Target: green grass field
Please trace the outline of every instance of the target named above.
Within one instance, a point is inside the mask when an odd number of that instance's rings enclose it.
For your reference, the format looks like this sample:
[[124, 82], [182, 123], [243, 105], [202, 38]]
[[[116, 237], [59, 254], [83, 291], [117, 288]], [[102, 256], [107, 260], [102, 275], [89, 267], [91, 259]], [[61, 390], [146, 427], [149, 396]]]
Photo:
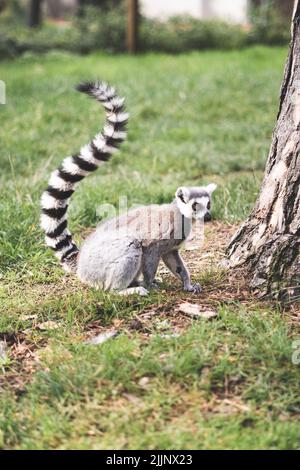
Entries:
[[[213, 260], [218, 243], [226, 243], [226, 234], [248, 214], [255, 200], [262, 176], [276, 115], [279, 91], [286, 52], [284, 48], [257, 47], [241, 51], [193, 53], [181, 56], [151, 55], [137, 57], [92, 55], [83, 57], [54, 53], [44, 56], [27, 56], [11, 62], [0, 62], [0, 79], [6, 82], [8, 104], [1, 106], [0, 239], [0, 341], [5, 350], [0, 359], [0, 448], [11, 449], [200, 449], [205, 448], [248, 449], [300, 449], [300, 426], [299, 367], [292, 363], [292, 343], [300, 334], [297, 312], [282, 312], [278, 305], [256, 301], [238, 284], [230, 294], [228, 277]], [[39, 199], [50, 173], [64, 157], [77, 151], [101, 127], [103, 112], [95, 103], [72, 90], [78, 80], [102, 78], [116, 85], [126, 100], [131, 117], [128, 140], [111, 162], [81, 184], [73, 198], [69, 213], [71, 227], [77, 241], [100, 221], [96, 208], [103, 202], [118, 204], [119, 196], [128, 196], [128, 204], [168, 202], [172, 197], [178, 185], [217, 182], [213, 211], [215, 221], [206, 228], [213, 258], [201, 269], [206, 252], [193, 253], [187, 258], [198, 267], [192, 269], [194, 280], [203, 283], [203, 293], [198, 296], [183, 293], [178, 282], [162, 274], [162, 289], [144, 298], [121, 298], [115, 294], [98, 292], [87, 288], [62, 272], [51, 252], [45, 249], [39, 225]], [[218, 310], [218, 316], [211, 320], [189, 320], [176, 310], [182, 299]], [[87, 337], [114, 328], [120, 335], [98, 346], [84, 344]]]

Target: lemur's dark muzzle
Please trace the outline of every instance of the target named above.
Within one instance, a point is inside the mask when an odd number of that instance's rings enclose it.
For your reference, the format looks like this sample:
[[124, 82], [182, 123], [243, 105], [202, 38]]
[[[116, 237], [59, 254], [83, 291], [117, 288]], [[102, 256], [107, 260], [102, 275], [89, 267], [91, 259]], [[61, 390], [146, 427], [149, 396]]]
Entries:
[[212, 221], [211, 220], [212, 218], [210, 212], [206, 212], [205, 216], [204, 217], [204, 222]]

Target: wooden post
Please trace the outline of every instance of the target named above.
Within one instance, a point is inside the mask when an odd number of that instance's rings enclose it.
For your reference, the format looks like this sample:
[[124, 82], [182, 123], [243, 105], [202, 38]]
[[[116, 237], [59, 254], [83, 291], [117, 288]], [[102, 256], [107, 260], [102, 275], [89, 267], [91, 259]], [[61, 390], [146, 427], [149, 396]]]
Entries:
[[138, 0], [127, 0], [128, 5], [127, 22], [127, 49], [129, 53], [133, 54], [137, 52], [138, 48]]

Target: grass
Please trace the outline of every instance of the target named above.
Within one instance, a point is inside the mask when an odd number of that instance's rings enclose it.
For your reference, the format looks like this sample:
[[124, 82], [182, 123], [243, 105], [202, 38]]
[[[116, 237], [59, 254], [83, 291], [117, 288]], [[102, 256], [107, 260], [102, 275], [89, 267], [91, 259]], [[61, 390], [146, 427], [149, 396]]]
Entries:
[[[6, 342], [6, 354], [0, 363], [0, 447], [7, 449], [100, 449], [246, 448], [300, 449], [299, 414], [299, 366], [292, 364], [292, 341], [299, 336], [299, 324], [273, 304], [262, 303], [250, 297], [241, 279], [230, 286], [227, 276], [215, 263], [216, 252], [222, 250], [232, 230], [249, 212], [255, 200], [262, 176], [276, 114], [279, 90], [286, 51], [282, 48], [255, 47], [241, 51], [193, 53], [181, 56], [149, 55], [137, 57], [93, 55], [86, 57], [55, 53], [44, 56], [25, 56], [15, 61], [0, 63], [0, 77], [7, 85], [7, 104], [1, 107], [0, 246], [0, 338]], [[146, 298], [123, 298], [89, 289], [63, 274], [52, 254], [45, 249], [38, 225], [39, 199], [50, 172], [65, 156], [74, 152], [99, 129], [102, 114], [97, 105], [74, 92], [72, 86], [81, 80], [99, 77], [114, 83], [126, 98], [131, 117], [128, 141], [109, 164], [81, 184], [73, 198], [70, 210], [70, 222], [77, 241], [99, 222], [98, 205], [103, 202], [118, 204], [120, 194], [128, 197], [128, 204], [170, 201], [178, 185], [216, 181], [219, 186], [214, 199], [214, 224], [208, 225], [207, 237], [212, 257], [202, 268], [202, 254], [186, 253], [195, 280], [200, 280], [205, 290], [200, 297], [182, 293], [179, 284], [162, 272], [162, 289]], [[183, 299], [218, 310], [218, 317], [210, 321], [188, 319], [178, 312], [178, 305]], [[99, 346], [85, 345], [86, 338], [111, 328], [119, 330], [118, 337]]]

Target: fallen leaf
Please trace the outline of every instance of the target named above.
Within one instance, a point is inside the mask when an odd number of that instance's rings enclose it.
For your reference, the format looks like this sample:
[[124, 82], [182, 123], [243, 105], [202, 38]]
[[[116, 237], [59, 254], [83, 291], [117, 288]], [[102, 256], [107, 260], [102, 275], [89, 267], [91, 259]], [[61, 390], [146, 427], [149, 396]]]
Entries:
[[114, 319], [113, 319], [112, 323], [114, 328], [116, 329], [120, 327], [124, 322], [124, 320], [122, 319], [116, 318]]
[[158, 336], [164, 339], [168, 339], [177, 338], [181, 335], [178, 333], [171, 333], [169, 334], [161, 334]]
[[171, 327], [170, 322], [166, 319], [162, 320], [158, 320], [155, 324], [156, 329], [159, 330], [165, 330]]
[[98, 345], [103, 343], [109, 339], [113, 338], [118, 335], [118, 331], [116, 330], [113, 330], [102, 333], [101, 333], [94, 337], [89, 339], [84, 342], [86, 344], [94, 345]]
[[123, 395], [127, 400], [135, 405], [139, 406], [143, 405], [143, 401], [138, 397], [132, 394], [128, 393], [124, 393]]
[[37, 318], [37, 314], [32, 314], [34, 315], [22, 315], [20, 318], [21, 321], [25, 321], [30, 320]]
[[4, 341], [0, 341], [0, 360], [2, 361], [6, 361], [7, 357], [6, 350], [6, 342]]
[[143, 319], [150, 319], [152, 316], [160, 314], [158, 313], [160, 312], [153, 310], [149, 310], [151, 311], [148, 311], [140, 315]]
[[59, 328], [60, 325], [57, 323], [53, 321], [49, 320], [49, 321], [44, 322], [37, 325], [37, 328], [41, 330], [53, 330]]
[[249, 413], [250, 411], [250, 407], [241, 401], [237, 398], [230, 400], [228, 399], [220, 400], [214, 407], [213, 413], [220, 413], [224, 415], [230, 415], [242, 412], [243, 413]]
[[183, 302], [185, 303], [180, 304], [177, 310], [193, 318], [202, 318], [209, 319], [217, 316], [218, 314], [216, 310], [210, 309], [204, 309], [198, 304], [192, 304], [187, 302]]
[[165, 353], [163, 353], [159, 355], [159, 359], [163, 359], [162, 360], [168, 357], [169, 356]]

